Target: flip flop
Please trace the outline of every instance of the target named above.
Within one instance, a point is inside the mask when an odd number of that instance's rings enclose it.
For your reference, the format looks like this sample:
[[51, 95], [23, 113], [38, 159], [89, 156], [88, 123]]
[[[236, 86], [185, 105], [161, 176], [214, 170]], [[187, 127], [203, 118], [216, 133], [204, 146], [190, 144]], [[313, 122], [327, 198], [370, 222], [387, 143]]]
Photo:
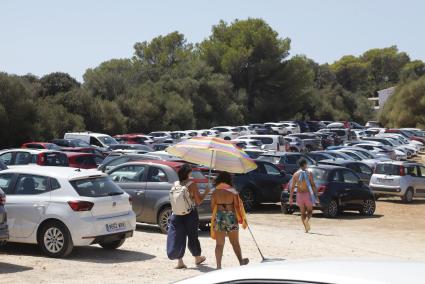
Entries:
[[207, 257], [203, 256], [200, 261], [194, 263], [197, 265], [199, 265], [203, 263], [204, 261], [205, 263], [206, 258]]
[[183, 264], [184, 265], [179, 265], [174, 268], [176, 269], [187, 269], [187, 266]]

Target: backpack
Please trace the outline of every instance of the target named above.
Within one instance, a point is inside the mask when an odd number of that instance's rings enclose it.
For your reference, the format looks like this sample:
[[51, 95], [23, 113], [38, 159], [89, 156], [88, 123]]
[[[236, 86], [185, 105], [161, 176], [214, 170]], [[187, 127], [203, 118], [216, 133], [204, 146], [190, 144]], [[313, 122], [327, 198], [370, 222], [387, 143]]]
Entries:
[[190, 197], [190, 195], [188, 187], [189, 187], [191, 183], [183, 184], [181, 184], [178, 180], [171, 189], [170, 192], [170, 200], [173, 213], [173, 214], [178, 215], [186, 215], [190, 213], [194, 208], [195, 207], [194, 203]]

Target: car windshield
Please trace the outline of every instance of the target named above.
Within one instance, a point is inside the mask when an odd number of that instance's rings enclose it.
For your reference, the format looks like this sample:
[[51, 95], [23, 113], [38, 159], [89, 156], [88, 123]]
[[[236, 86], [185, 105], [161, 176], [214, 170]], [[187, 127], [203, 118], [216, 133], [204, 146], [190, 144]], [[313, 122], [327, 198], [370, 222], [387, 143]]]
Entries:
[[375, 172], [376, 174], [395, 175], [400, 175], [400, 167], [399, 165], [389, 164], [378, 164], [376, 167]]
[[113, 138], [109, 136], [98, 136], [100, 137], [96, 137], [104, 144], [109, 146], [111, 145], [115, 145], [119, 143]]
[[44, 164], [46, 166], [61, 166], [65, 167], [69, 166], [68, 159], [65, 153], [45, 153], [44, 156], [45, 161]]
[[71, 141], [72, 145], [75, 147], [90, 147], [92, 146], [88, 143], [82, 140], [78, 139], [74, 139], [72, 140]]
[[265, 161], [272, 163], [274, 163], [274, 164], [279, 162], [280, 158], [281, 157], [277, 157], [271, 156], [262, 155], [258, 157], [258, 160]]
[[115, 195], [119, 195], [125, 193], [114, 183], [113, 183], [109, 177], [98, 177], [94, 178], [88, 178], [76, 180], [70, 182], [71, 184], [80, 196], [89, 197], [103, 197]]
[[163, 132], [152, 132], [148, 135], [154, 137], [163, 137], [167, 135]]

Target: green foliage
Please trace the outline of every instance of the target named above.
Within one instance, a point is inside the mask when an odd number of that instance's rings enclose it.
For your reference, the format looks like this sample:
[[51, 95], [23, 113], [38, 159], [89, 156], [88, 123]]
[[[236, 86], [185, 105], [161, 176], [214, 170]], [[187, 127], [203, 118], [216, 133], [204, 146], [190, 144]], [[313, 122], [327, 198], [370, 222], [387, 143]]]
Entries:
[[40, 79], [41, 89], [42, 87], [41, 94], [43, 96], [52, 96], [61, 93], [67, 92], [74, 88], [80, 87], [80, 83], [73, 78], [68, 74], [60, 72], [56, 72], [44, 76]]
[[409, 81], [398, 87], [393, 95], [389, 98], [382, 111], [379, 118], [381, 122], [390, 127], [416, 127], [425, 128], [425, 75], [416, 80]]

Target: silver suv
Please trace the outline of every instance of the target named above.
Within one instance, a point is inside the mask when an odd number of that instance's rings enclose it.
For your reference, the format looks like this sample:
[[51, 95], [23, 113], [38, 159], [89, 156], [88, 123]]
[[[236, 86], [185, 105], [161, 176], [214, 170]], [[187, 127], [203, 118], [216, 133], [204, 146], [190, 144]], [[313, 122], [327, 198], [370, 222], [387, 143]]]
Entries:
[[370, 187], [377, 198], [384, 196], [399, 196], [404, 202], [408, 203], [412, 202], [414, 197], [425, 197], [425, 166], [419, 163], [394, 161], [378, 163], [372, 176], [370, 182]]

